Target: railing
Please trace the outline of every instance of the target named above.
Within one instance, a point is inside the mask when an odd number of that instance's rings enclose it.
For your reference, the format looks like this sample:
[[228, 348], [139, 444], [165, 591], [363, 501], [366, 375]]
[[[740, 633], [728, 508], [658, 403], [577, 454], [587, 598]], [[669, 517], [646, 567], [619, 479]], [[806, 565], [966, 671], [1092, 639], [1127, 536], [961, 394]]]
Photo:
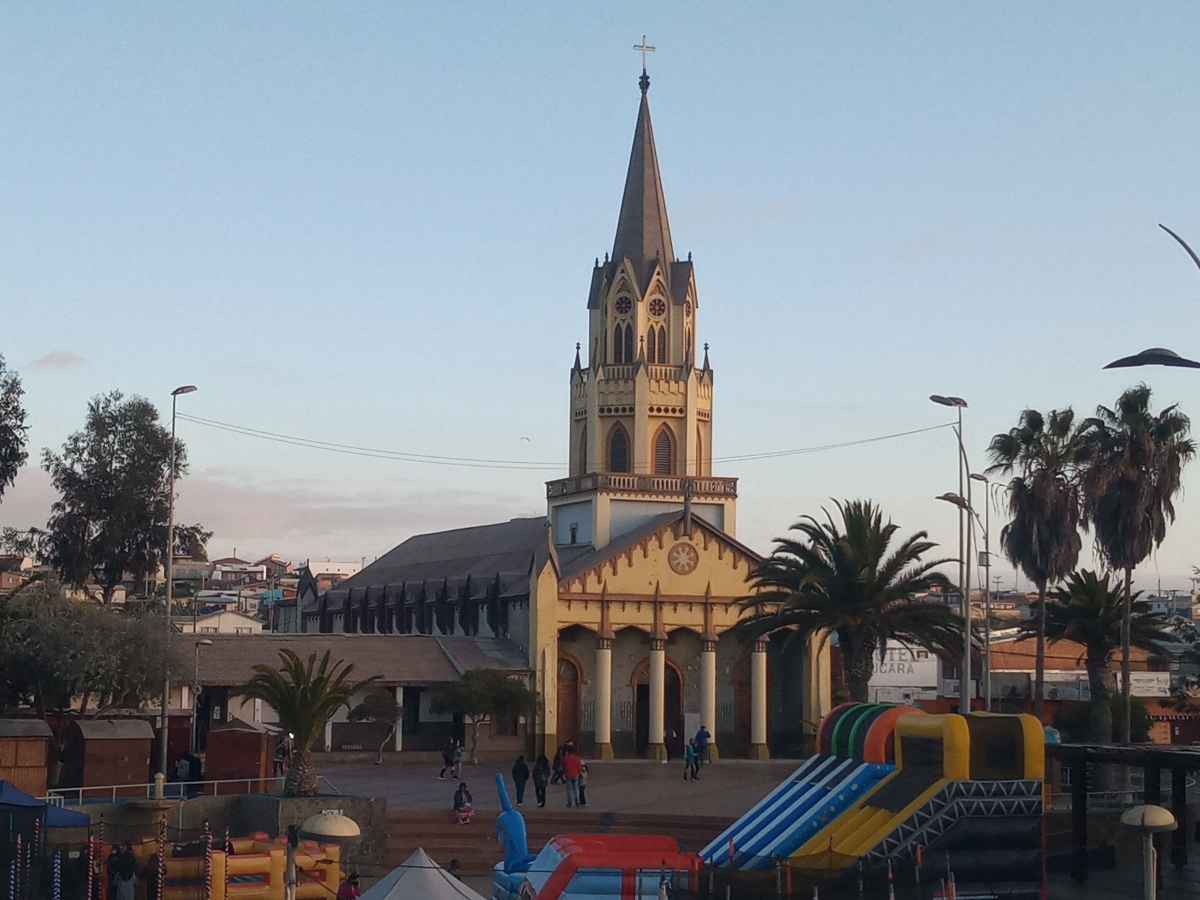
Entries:
[[[207, 780], [164, 783], [162, 799], [186, 799], [191, 796], [266, 793], [283, 793], [284, 775], [254, 778]], [[89, 803], [110, 802], [114, 803], [142, 799], [156, 799], [156, 785], [152, 783], [56, 788], [50, 789], [42, 801], [53, 806], [80, 806]], [[327, 789], [326, 793], [342, 794], [325, 776], [317, 775], [318, 785], [324, 784]]]
[[590, 474], [585, 476], [547, 481], [547, 496], [551, 498], [602, 489], [618, 490], [642, 493], [683, 494], [685, 480], [690, 481], [693, 497], [737, 497], [737, 478], [666, 476], [631, 474]]

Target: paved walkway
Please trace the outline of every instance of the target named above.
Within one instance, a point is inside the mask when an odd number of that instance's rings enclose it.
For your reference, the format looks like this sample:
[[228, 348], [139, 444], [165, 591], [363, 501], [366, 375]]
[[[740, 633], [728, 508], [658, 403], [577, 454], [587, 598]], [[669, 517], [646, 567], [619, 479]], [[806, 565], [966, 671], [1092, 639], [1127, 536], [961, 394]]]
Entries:
[[[700, 781], [683, 781], [683, 763], [661, 763], [637, 760], [588, 762], [587, 809], [591, 812], [667, 813], [685, 815], [740, 816], [800, 765], [796, 760], [766, 761], [730, 760], [703, 765]], [[438, 766], [390, 762], [379, 766], [360, 762], [324, 762], [317, 758], [318, 772], [342, 793], [386, 798], [389, 809], [449, 809], [458, 782], [437, 780]], [[516, 801], [509, 766], [463, 764], [462, 780], [467, 782], [478, 810], [498, 810], [500, 806], [494, 783], [495, 771], [504, 771], [511, 798]], [[565, 787], [553, 784], [547, 790], [547, 807], [565, 807]], [[527, 787], [525, 808], [535, 806], [532, 782]]]

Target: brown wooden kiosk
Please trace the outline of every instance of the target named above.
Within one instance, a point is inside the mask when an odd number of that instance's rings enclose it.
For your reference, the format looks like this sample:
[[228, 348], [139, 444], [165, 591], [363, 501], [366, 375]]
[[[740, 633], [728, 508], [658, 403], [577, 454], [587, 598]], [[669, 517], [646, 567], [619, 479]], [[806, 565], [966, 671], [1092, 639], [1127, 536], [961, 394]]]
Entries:
[[235, 717], [229, 722], [209, 730], [205, 754], [205, 773], [208, 780], [247, 779], [247, 785], [234, 785], [219, 786], [222, 793], [263, 792], [270, 790], [274, 783], [273, 766], [274, 736], [262, 726], [246, 722]]
[[34, 797], [41, 797], [46, 794], [47, 782], [47, 745], [52, 734], [48, 725], [40, 719], [0, 719], [0, 779], [8, 781], [21, 790]]
[[70, 726], [65, 741], [62, 787], [85, 787], [116, 785], [144, 785], [149, 783], [151, 747], [154, 737], [153, 727], [142, 719], [79, 719]]

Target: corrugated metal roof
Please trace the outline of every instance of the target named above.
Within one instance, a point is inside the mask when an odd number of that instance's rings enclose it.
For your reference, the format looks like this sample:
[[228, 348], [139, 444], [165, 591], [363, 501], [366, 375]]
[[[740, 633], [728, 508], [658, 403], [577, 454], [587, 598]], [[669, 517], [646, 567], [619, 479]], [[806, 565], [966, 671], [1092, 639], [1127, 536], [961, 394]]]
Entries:
[[0, 737], [50, 737], [52, 733], [50, 728], [42, 719], [0, 719]]
[[379, 684], [392, 686], [442, 684], [457, 680], [460, 673], [453, 660], [464, 670], [486, 667], [521, 673], [530, 671], [525, 653], [511, 640], [460, 636], [351, 634], [266, 634], [256, 635], [206, 635], [214, 643], [200, 648], [198, 673], [202, 685], [237, 687], [253, 678], [255, 665], [278, 666], [280, 649], [290, 649], [304, 660], [315, 653], [318, 661], [328, 649], [332, 661], [345, 660], [355, 666], [352, 677], [357, 680], [379, 675]]
[[154, 733], [152, 726], [146, 721], [138, 719], [85, 719], [78, 720], [75, 724], [86, 740], [115, 739], [129, 740], [134, 739], [153, 739]]

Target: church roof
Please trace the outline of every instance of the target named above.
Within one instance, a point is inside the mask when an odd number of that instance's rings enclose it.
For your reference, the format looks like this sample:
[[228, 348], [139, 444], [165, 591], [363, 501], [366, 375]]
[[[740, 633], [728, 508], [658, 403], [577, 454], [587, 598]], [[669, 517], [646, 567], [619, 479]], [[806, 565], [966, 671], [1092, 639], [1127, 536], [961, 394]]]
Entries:
[[528, 662], [522, 650], [512, 640], [455, 635], [304, 633], [300, 634], [210, 635], [213, 645], [205, 647], [198, 657], [197, 670], [201, 684], [209, 686], [233, 686], [243, 684], [253, 677], [255, 665], [279, 666], [279, 650], [289, 648], [305, 661], [314, 653], [319, 659], [328, 649], [332, 661], [342, 659], [355, 664], [354, 680], [378, 675], [382, 685], [416, 685], [448, 683], [457, 680], [464, 671], [484, 666], [521, 674], [529, 671]]
[[[656, 516], [632, 531], [618, 536], [601, 548], [577, 555], [569, 560], [562, 560], [560, 547], [560, 581], [566, 581], [592, 569], [609, 559], [625, 552], [647, 538], [683, 519], [684, 511], [679, 509]], [[761, 561], [762, 556], [693, 512], [692, 517], [692, 528], [705, 530], [718, 539], [724, 541], [753, 562]]]
[[640, 278], [648, 277], [648, 268], [657, 256], [665, 267], [674, 260], [666, 207], [652, 129], [647, 94], [643, 89], [612, 255], [614, 263], [628, 257]]
[[474, 587], [481, 593], [499, 574], [503, 596], [528, 594], [530, 573], [548, 558], [550, 553], [546, 516], [513, 519], [507, 522], [449, 530], [413, 536], [353, 576], [341, 582], [330, 592], [332, 596], [342, 596], [350, 590], [357, 596], [364, 590], [407, 584], [410, 591], [428, 581], [431, 587], [441, 587], [444, 582], [460, 586], [469, 576]]

